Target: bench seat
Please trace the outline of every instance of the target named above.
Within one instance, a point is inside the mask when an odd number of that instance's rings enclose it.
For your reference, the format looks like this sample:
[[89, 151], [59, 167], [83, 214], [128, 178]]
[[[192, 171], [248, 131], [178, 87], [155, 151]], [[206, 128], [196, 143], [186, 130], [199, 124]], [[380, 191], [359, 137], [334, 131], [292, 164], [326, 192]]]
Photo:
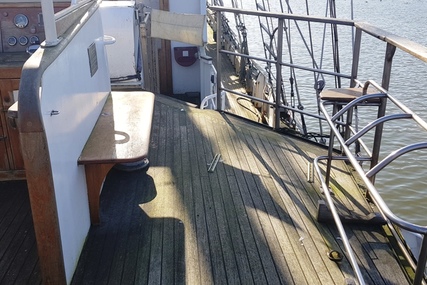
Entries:
[[110, 93], [106, 101], [101, 113], [83, 150], [78, 160], [78, 165], [84, 165], [85, 169], [91, 220], [92, 224], [99, 224], [100, 220], [99, 215], [99, 197], [102, 186], [106, 176], [113, 166], [118, 163], [136, 162], [147, 158], [148, 154], [150, 138], [152, 119], [154, 107], [154, 94], [150, 92], [138, 91], [115, 91]]
[[[359, 88], [355, 87], [356, 88], [343, 88], [327, 89], [321, 92], [320, 95], [320, 99], [324, 101], [329, 101], [339, 103], [348, 103], [355, 99], [360, 97], [361, 96], [365, 95], [363, 92], [363, 88]], [[367, 101], [370, 103], [378, 103], [380, 100], [377, 98], [372, 98]], [[380, 93], [377, 91], [372, 89], [368, 89], [366, 93], [367, 94], [371, 94]]]

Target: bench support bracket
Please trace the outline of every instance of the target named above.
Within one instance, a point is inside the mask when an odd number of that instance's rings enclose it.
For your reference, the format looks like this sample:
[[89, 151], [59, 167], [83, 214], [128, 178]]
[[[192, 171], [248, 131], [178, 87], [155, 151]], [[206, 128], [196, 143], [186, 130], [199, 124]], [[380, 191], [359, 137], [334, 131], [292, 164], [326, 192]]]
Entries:
[[99, 210], [100, 206], [100, 195], [105, 178], [108, 173], [114, 165], [114, 163], [107, 164], [86, 164], [85, 167], [86, 179], [88, 195], [90, 215], [92, 225], [98, 225], [100, 222]]

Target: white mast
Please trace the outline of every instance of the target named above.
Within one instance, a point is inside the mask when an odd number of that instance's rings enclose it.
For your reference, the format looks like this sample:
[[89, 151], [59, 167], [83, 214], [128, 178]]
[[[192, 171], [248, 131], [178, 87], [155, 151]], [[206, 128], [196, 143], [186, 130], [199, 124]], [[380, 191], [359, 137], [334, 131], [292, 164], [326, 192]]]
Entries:
[[55, 20], [54, 13], [53, 0], [41, 0], [42, 11], [45, 31], [45, 36], [46, 38], [44, 43], [42, 43], [42, 46], [46, 47], [55, 46], [60, 42], [60, 39], [58, 39]]

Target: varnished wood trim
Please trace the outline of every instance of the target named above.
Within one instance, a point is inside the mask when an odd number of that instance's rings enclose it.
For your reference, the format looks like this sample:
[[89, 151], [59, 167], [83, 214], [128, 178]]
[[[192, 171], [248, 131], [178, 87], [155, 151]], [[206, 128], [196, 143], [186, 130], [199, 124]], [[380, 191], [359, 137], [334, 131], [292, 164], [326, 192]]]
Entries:
[[113, 91], [109, 96], [87, 142], [78, 160], [78, 164], [93, 164], [134, 162], [139, 161], [147, 157], [149, 148], [149, 144], [154, 103], [154, 94], [149, 92], [138, 92], [134, 91], [126, 92]]
[[43, 133], [26, 133], [21, 135], [22, 145], [27, 146], [23, 152], [25, 164], [29, 194], [34, 224], [41, 272], [42, 274], [43, 284], [66, 284], [66, 279], [62, 248], [55, 193], [46, 138]]
[[[24, 61], [20, 62], [17, 62], [14, 61], [10, 62], [2, 63], [0, 69], [0, 78], [3, 79], [19, 79], [21, 75], [22, 66], [24, 63]], [[0, 57], [1, 59], [1, 54]]]
[[109, 164], [89, 164], [85, 165], [85, 169], [87, 186], [89, 205], [91, 222], [94, 226], [100, 223], [99, 208], [99, 203], [100, 199], [99, 198], [102, 186], [106, 176], [113, 166], [114, 166], [114, 162]]
[[0, 181], [17, 180], [25, 180], [26, 178], [25, 171], [23, 170], [12, 170], [8, 171], [0, 171]]
[[[160, 94], [172, 95], [173, 93], [172, 65], [171, 48], [171, 40], [161, 40], [161, 48], [159, 51], [159, 76], [161, 84], [160, 85]], [[159, 4], [160, 10], [169, 11], [169, 0], [161, 0]]]
[[[35, 229], [39, 258], [40, 268], [44, 284], [66, 284], [66, 279], [60, 232], [53, 177], [49, 155], [49, 151], [40, 112], [39, 89], [41, 85], [41, 78], [44, 72], [55, 60], [67, 46], [70, 41], [80, 31], [80, 27], [84, 26], [84, 22], [90, 20], [90, 15], [83, 20], [72, 23], [64, 36], [68, 40], [62, 40], [55, 48], [39, 49], [26, 61], [22, 70], [22, 78], [19, 88], [20, 92], [18, 114], [18, 125], [23, 152], [24, 164], [27, 176], [28, 188]], [[95, 13], [96, 9], [88, 10], [99, 6], [97, 1], [85, 8], [90, 14]]]

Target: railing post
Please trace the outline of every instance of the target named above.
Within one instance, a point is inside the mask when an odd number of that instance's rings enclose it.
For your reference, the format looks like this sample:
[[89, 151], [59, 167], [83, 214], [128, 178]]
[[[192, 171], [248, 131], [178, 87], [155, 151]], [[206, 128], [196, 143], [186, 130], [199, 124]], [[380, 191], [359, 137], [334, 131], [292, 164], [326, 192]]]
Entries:
[[387, 43], [386, 52], [383, 70], [382, 82], [381, 87], [388, 91], [390, 82], [391, 71], [393, 58], [397, 47], [389, 43]]
[[275, 131], [280, 129], [280, 108], [282, 78], [282, 73], [281, 69], [282, 65], [281, 66], [282, 60], [282, 55], [283, 35], [284, 19], [279, 17], [278, 22], [278, 39], [277, 41], [278, 45], [277, 49], [276, 68], [276, 87], [275, 110], [275, 120], [274, 127]]
[[353, 55], [351, 78], [350, 87], [355, 87], [356, 83], [355, 79], [357, 79], [358, 73], [359, 61], [360, 57], [361, 43], [362, 32], [361, 29], [357, 28], [356, 27], [355, 42], [354, 40]]
[[222, 109], [223, 103], [222, 101], [223, 99], [221, 95], [222, 92], [221, 87], [221, 62], [220, 58], [221, 54], [220, 51], [222, 48], [222, 22], [221, 13], [220, 11], [216, 11], [217, 31], [216, 30], [217, 56], [217, 63], [218, 63], [216, 68], [217, 70], [217, 84], [216, 88], [217, 100], [217, 110], [219, 111], [223, 111]]
[[[213, 86], [211, 85], [215, 83], [210, 80], [212, 80], [211, 76], [212, 72], [211, 73], [212, 67], [212, 58], [209, 56], [203, 54], [203, 55], [200, 56], [201, 62], [201, 100], [215, 92]], [[216, 89], [216, 84], [215, 87]]]
[[[396, 47], [388, 43], [387, 45], [383, 71], [382, 85], [380, 86], [384, 89], [388, 91], [389, 87], [393, 56], [395, 55]], [[371, 169], [378, 163], [381, 143], [382, 139], [383, 128], [383, 124], [379, 124], [375, 129], [374, 142], [372, 150], [372, 158], [370, 168]], [[386, 110], [387, 98], [381, 98], [377, 118], [384, 117]], [[374, 185], [375, 181], [375, 176], [371, 176], [371, 181]]]
[[417, 264], [416, 273], [415, 271], [414, 285], [422, 284], [422, 282], [424, 279], [425, 270], [427, 259], [427, 236], [423, 234], [423, 239], [421, 248]]

